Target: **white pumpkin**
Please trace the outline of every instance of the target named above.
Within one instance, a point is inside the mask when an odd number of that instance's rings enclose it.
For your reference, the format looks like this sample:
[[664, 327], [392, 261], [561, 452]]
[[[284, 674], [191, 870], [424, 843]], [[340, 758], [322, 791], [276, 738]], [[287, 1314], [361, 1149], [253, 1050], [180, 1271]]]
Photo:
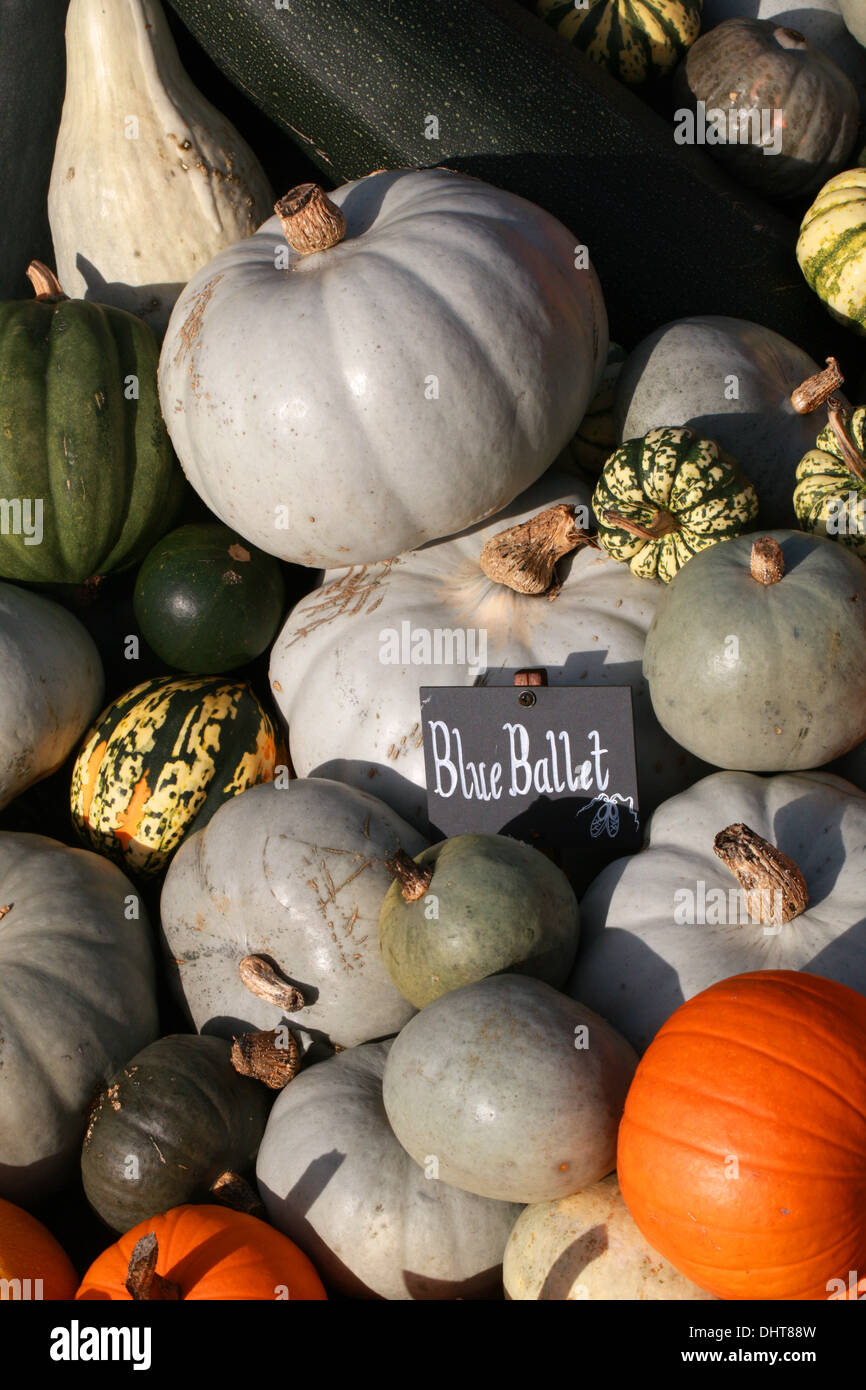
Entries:
[[104, 688], [103, 672], [99, 654], [89, 634], [73, 615], [53, 601], [12, 584], [0, 583], [0, 808], [8, 804], [14, 797], [61, 766], [100, 709]]
[[288, 246], [280, 217], [272, 217], [253, 237], [224, 251], [191, 280], [176, 304], [160, 357], [160, 395], [169, 431], [184, 471], [209, 508], [251, 542], [282, 559], [314, 567], [373, 562], [456, 531], [493, 513], [539, 476], [572, 437], [606, 363], [608, 321], [593, 268], [575, 268], [576, 238], [552, 216], [523, 199], [447, 169], [377, 173], [327, 195], [346, 220], [345, 237], [329, 248], [303, 255]]
[[561, 590], [556, 598], [522, 594], [488, 578], [480, 564], [481, 549], [490, 538], [560, 502], [583, 508], [589, 524], [590, 490], [580, 480], [549, 474], [488, 524], [374, 567], [334, 571], [294, 608], [272, 649], [270, 673], [274, 698], [289, 726], [293, 764], [299, 775], [334, 777], [382, 797], [410, 822], [428, 830], [419, 689], [423, 686], [512, 685], [515, 670], [545, 666], [552, 686], [624, 684], [632, 686], [641, 804], [645, 811], [702, 775], [707, 768], [672, 741], [656, 721], [642, 673], [643, 644], [665, 586], [637, 579], [598, 549], [584, 548], [560, 563]]
[[[383, 861], [399, 846], [413, 856], [426, 847], [424, 839], [375, 797], [331, 781], [316, 779], [258, 785], [225, 802], [205, 827], [184, 842], [169, 868], [161, 898], [162, 926], [173, 982], [199, 1031], [230, 1037], [241, 1032], [273, 1029], [285, 1021], [297, 1033], [303, 1051], [317, 1038], [347, 1047], [397, 1032], [415, 1011], [389, 981], [379, 951], [377, 918], [392, 878]], [[305, 995], [305, 1007], [292, 1012], [250, 991], [239, 974], [240, 963], [250, 955], [263, 957]]]
[[143, 316], [158, 333], [163, 332], [178, 294], [190, 277], [224, 247], [252, 233], [271, 212], [273, 201], [267, 178], [250, 148], [228, 121], [196, 90], [183, 69], [159, 0], [70, 0], [66, 29], [67, 84], [48, 197], [48, 210], [59, 279], [67, 295], [114, 305]]
[[[866, 7], [861, 0], [839, 0], [843, 20], [850, 33], [861, 45], [866, 46]], [[864, 66], [866, 66], [866, 55], [864, 55]]]
[[790, 392], [820, 368], [804, 351], [777, 333], [749, 321], [719, 316], [685, 318], [666, 324], [645, 338], [626, 359], [617, 382], [615, 416], [620, 439], [641, 437], [653, 428], [688, 425], [704, 438], [712, 439], [734, 457], [759, 494], [759, 526], [787, 527], [796, 525], [792, 501], [797, 461], [814, 445], [816, 427], [813, 415], [798, 415], [790, 401]]
[[697, 1287], [649, 1245], [631, 1217], [620, 1192], [616, 1176], [612, 1174], [595, 1185], [557, 1200], [527, 1206], [518, 1218], [508, 1242], [503, 1262], [503, 1275], [506, 1297], [513, 1300], [556, 1301], [592, 1300], [716, 1301], [713, 1295]]
[[776, 20], [778, 24], [798, 31], [837, 64], [850, 78], [857, 88], [862, 103], [866, 94], [866, 57], [850, 34], [857, 34], [855, 15], [864, 17], [859, 21], [866, 26], [866, 6], [862, 0], [747, 0], [704, 0], [701, 28], [702, 34], [729, 18], [746, 18], [762, 20]]
[[[640, 1052], [680, 1004], [721, 979], [759, 970], [803, 970], [838, 981], [866, 994], [866, 918], [863, 907], [866, 872], [866, 795], [839, 777], [821, 771], [769, 776], [727, 771], [713, 774], [659, 808], [651, 819], [647, 846], [641, 854], [617, 861], [602, 871], [581, 900], [581, 943], [567, 992], [609, 1020]], [[746, 892], [713, 849], [715, 835], [733, 825], [745, 825], [796, 863], [805, 879], [809, 905], [789, 921], [753, 921]]]

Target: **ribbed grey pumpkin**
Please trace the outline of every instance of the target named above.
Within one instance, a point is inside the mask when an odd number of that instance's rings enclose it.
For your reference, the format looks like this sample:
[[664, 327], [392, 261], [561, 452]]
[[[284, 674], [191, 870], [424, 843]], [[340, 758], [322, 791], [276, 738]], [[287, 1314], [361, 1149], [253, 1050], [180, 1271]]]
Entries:
[[430, 1004], [408, 1023], [394, 1043], [384, 1070], [383, 1095], [389, 1122], [404, 1148], [420, 1164], [435, 1158], [442, 1180], [482, 1196], [526, 1203], [551, 1200], [575, 1192], [607, 1175], [615, 1167], [617, 1126], [637, 1059], [630, 1045], [603, 1019], [542, 981], [515, 975], [497, 975], [454, 990]]
[[521, 1207], [462, 1192], [434, 1176], [435, 1164], [417, 1165], [401, 1147], [390, 1128], [382, 1100], [382, 1074], [391, 1043], [372, 1043], [347, 1050], [302, 1072], [277, 1098], [260, 1148], [257, 1169], [258, 1186], [270, 1221], [307, 1252], [327, 1285], [351, 1297], [418, 1300], [494, 1298], [501, 1289], [501, 1262], [506, 1240]]
[[384, 965], [394, 985], [418, 1009], [450, 990], [506, 969], [541, 979], [557, 987], [566, 980], [577, 947], [579, 915], [576, 897], [564, 873], [537, 849], [506, 836], [470, 834], [452, 837], [424, 851], [415, 858], [416, 874], [430, 879], [414, 888], [395, 878], [383, 904], [378, 926]]
[[28, 1204], [70, 1177], [76, 1169], [89, 1105], [97, 1088], [123, 1062], [156, 1036], [158, 1028], [151, 936], [143, 905], [120, 869], [91, 852], [68, 847], [39, 835], [8, 833], [0, 835], [0, 1181], [0, 1197]]
[[851, 749], [866, 736], [866, 567], [851, 551], [829, 540], [798, 532], [777, 531], [764, 538], [748, 535], [729, 540], [694, 557], [679, 573], [663, 595], [645, 645], [644, 666], [655, 713], [669, 734], [695, 755], [718, 767], [761, 772], [789, 771], [819, 767]]

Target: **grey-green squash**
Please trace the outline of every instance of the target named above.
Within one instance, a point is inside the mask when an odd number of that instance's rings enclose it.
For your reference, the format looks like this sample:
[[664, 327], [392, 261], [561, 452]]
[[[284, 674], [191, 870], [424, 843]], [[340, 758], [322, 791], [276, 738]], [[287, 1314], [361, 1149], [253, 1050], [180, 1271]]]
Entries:
[[448, 991], [503, 970], [533, 976], [558, 987], [566, 979], [577, 947], [579, 920], [577, 899], [564, 873], [538, 850], [504, 835], [467, 834], [450, 838], [421, 852], [414, 860], [398, 859], [392, 867], [396, 877], [385, 898], [379, 920], [379, 940], [386, 971], [399, 992], [419, 1009]]
[[854, 553], [828, 540], [800, 532], [776, 531], [765, 536], [743, 535], [703, 552], [682, 569], [662, 597], [645, 645], [644, 668], [657, 718], [670, 735], [691, 752], [717, 767], [776, 773], [818, 767], [842, 755], [866, 737], [866, 570]]

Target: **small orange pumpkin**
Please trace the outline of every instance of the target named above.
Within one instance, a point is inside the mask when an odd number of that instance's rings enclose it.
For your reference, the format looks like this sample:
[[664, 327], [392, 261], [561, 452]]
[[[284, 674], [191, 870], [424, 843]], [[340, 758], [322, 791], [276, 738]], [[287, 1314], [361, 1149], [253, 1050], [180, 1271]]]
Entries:
[[53, 1301], [73, 1299], [78, 1285], [78, 1275], [67, 1255], [47, 1229], [25, 1210], [0, 1198], [0, 1281], [0, 1300], [25, 1299]]
[[618, 1139], [618, 1174], [623, 1197], [644, 1238], [689, 1279], [723, 1299], [812, 1300], [866, 1296], [866, 997], [844, 985], [803, 972], [766, 971], [735, 976], [712, 986], [683, 1004], [661, 1028], [640, 1062], [627, 1098]]
[[235, 1301], [289, 1299], [293, 1301], [327, 1300], [327, 1294], [311, 1262], [295, 1244], [262, 1220], [232, 1209], [205, 1205], [183, 1205], [149, 1219], [132, 1228], [93, 1262], [76, 1295], [77, 1300], [212, 1300]]

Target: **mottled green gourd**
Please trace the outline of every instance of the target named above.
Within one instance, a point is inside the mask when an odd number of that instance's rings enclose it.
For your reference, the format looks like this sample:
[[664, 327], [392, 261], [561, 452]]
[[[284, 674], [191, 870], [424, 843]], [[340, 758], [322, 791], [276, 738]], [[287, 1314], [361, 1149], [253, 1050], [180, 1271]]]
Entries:
[[181, 526], [158, 542], [144, 560], [136, 581], [134, 600], [135, 614], [144, 638], [161, 659], [169, 665], [193, 674], [215, 674], [229, 671], [259, 656], [271, 643], [283, 612], [284, 586], [278, 561], [244, 541], [237, 533], [217, 522]]
[[561, 36], [577, 45], [593, 60], [623, 82], [637, 84], [668, 72], [699, 35], [703, 0], [580, 0], [538, 0], [537, 11]]
[[866, 559], [866, 408], [859, 407], [851, 413], [835, 398], [828, 403], [828, 422], [818, 435], [815, 447], [803, 457], [797, 467], [794, 506], [801, 529], [838, 540]]
[[557, 987], [565, 981], [577, 948], [579, 923], [578, 903], [566, 876], [541, 852], [507, 836], [470, 834], [453, 837], [422, 851], [415, 859], [398, 855], [390, 862], [396, 877], [384, 901], [379, 924], [379, 939], [386, 971], [401, 994], [419, 1009], [445, 993], [503, 970], [533, 976]]
[[592, 499], [597, 520], [599, 541], [613, 559], [627, 563], [636, 577], [670, 582], [679, 570], [694, 554], [746, 530], [759, 511], [757, 495], [734, 461], [712, 441], [702, 439], [685, 427], [654, 429], [640, 439], [629, 440], [608, 459]]
[[0, 497], [20, 500], [22, 516], [0, 533], [0, 577], [38, 583], [79, 583], [133, 564], [171, 524], [183, 496], [183, 478], [172, 453], [157, 395], [158, 344], [151, 328], [127, 311], [88, 301], [67, 299], [53, 273], [36, 261], [27, 270], [38, 296], [34, 300], [0, 302]]
[[213, 1184], [228, 1171], [241, 1176], [252, 1169], [270, 1110], [271, 1096], [264, 1085], [233, 1070], [230, 1043], [223, 1038], [195, 1035], [173, 1035], [159, 1039], [138, 1053], [106, 1082], [91, 1112], [82, 1152], [82, 1179], [87, 1198], [100, 1217], [115, 1230], [123, 1233], [149, 1216], [183, 1204], [207, 1201]]

